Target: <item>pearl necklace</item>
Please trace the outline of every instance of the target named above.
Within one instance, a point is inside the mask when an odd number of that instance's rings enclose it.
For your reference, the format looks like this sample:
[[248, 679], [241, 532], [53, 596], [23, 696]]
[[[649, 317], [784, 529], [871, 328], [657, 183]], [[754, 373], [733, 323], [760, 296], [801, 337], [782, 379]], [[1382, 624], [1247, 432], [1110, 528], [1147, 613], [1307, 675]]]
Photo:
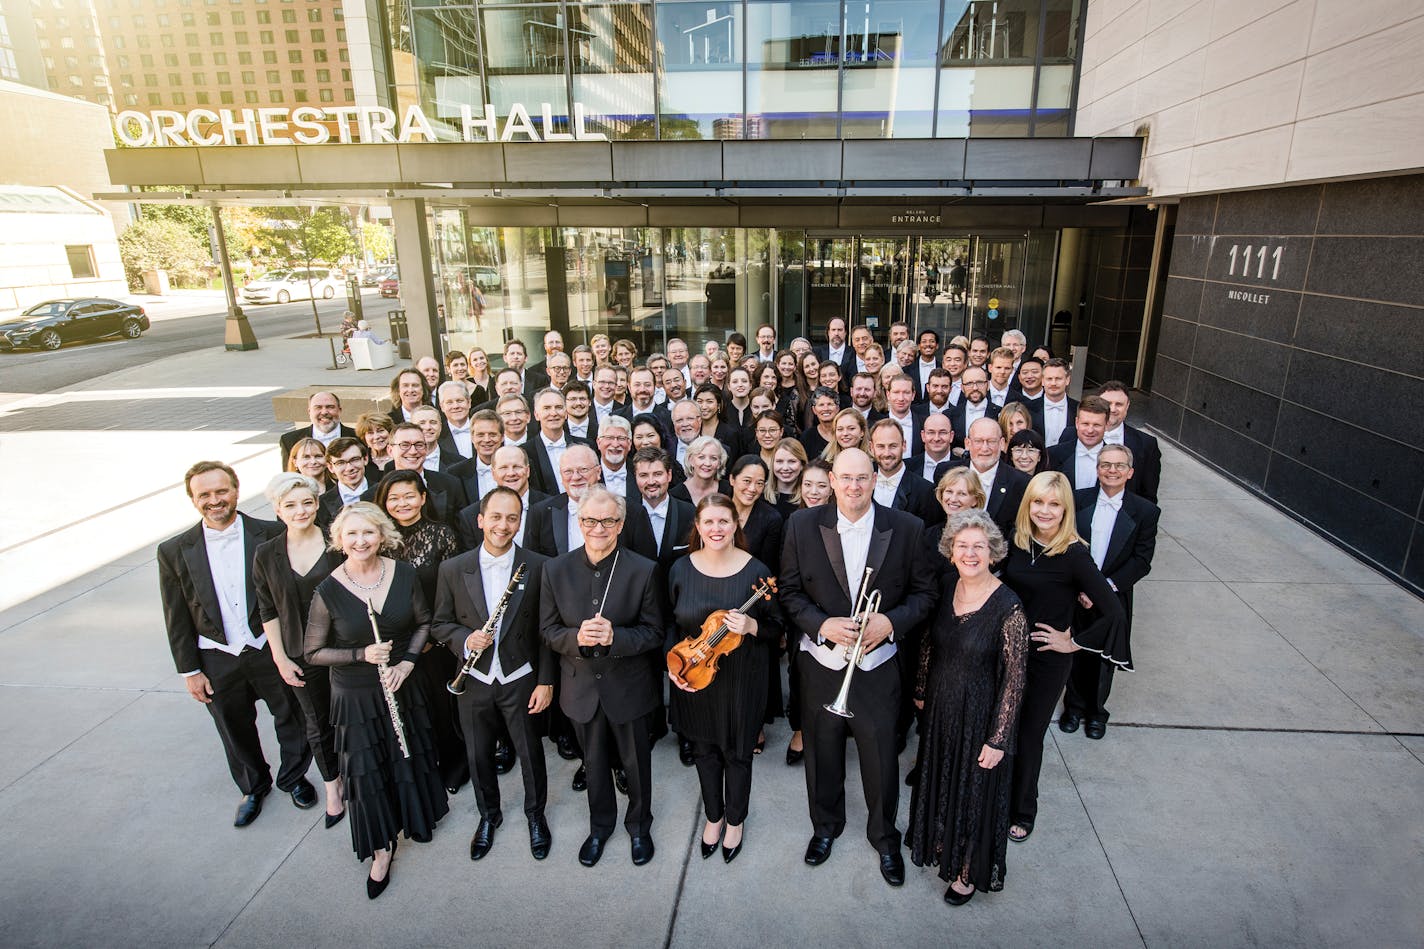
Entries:
[[380, 561], [380, 574], [375, 584], [369, 586], [361, 583], [352, 576], [344, 563], [341, 568], [344, 575], [350, 583], [359, 589], [365, 591], [373, 591], [378, 589], [383, 585], [386, 575], [386, 564], [383, 558]]

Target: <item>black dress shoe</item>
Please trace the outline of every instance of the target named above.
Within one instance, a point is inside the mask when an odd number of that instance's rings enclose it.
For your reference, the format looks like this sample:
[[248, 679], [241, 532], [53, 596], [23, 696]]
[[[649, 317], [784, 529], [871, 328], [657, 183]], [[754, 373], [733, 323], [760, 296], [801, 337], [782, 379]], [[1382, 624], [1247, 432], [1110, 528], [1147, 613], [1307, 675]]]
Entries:
[[824, 863], [830, 855], [833, 846], [834, 838], [827, 836], [813, 836], [809, 842], [804, 857], [805, 863], [812, 866], [818, 866]]
[[1059, 719], [1058, 726], [1061, 731], [1069, 734], [1077, 732], [1080, 726], [1082, 720], [1080, 715], [1076, 712], [1065, 709]]
[[295, 806], [301, 809], [309, 809], [318, 803], [318, 796], [316, 790], [310, 781], [303, 777], [289, 792]]
[[716, 842], [710, 844], [704, 841], [699, 841], [701, 858], [705, 860], [710, 858], [718, 849], [718, 843]]
[[584, 842], [580, 849], [578, 857], [580, 863], [586, 867], [594, 867], [602, 856], [606, 840], [591, 834]]
[[615, 786], [618, 792], [626, 796], [629, 791], [628, 776], [626, 770], [622, 769], [614, 769], [614, 780]]
[[502, 742], [496, 742], [494, 758], [496, 773], [500, 775], [506, 774], [513, 768], [515, 761], [515, 755], [513, 749], [508, 745]]
[[529, 832], [531, 855], [537, 860], [544, 860], [548, 855], [551, 847], [552, 839], [550, 830], [544, 817], [541, 816], [529, 819]]
[[1087, 738], [1095, 740], [1099, 740], [1104, 737], [1106, 729], [1106, 722], [1102, 720], [1088, 720], [1084, 726], [1084, 733]]
[[334, 827], [342, 821], [346, 815], [345, 809], [337, 815], [325, 814], [325, 828], [330, 829]]
[[632, 836], [630, 847], [632, 861], [635, 866], [643, 866], [653, 859], [655, 848], [651, 836]]
[[679, 759], [681, 764], [688, 767], [692, 766], [695, 762], [694, 754], [692, 745], [689, 740], [679, 737]]
[[787, 766], [794, 766], [800, 764], [804, 758], [804, 749], [798, 750], [788, 747], [785, 757]]
[[572, 760], [579, 756], [573, 746], [572, 739], [567, 736], [560, 736], [556, 742], [556, 747], [559, 757], [565, 760]]
[[[380, 881], [375, 881], [368, 875], [366, 886], [368, 899], [373, 900], [380, 896], [388, 886], [393, 875], [393, 860], [389, 863], [385, 877]], [[394, 849], [392, 849], [392, 856], [393, 858]]]
[[587, 777], [585, 767], [581, 764], [576, 770], [573, 776], [571, 784], [571, 789], [576, 792], [584, 792], [587, 788]]
[[740, 841], [736, 846], [729, 848], [723, 844], [722, 851], [724, 862], [729, 864], [738, 856], [742, 849], [742, 845], [744, 841]]
[[470, 843], [470, 860], [479, 860], [486, 856], [492, 847], [495, 832], [502, 823], [502, 816], [494, 819], [482, 818], [479, 823]]
[[972, 889], [967, 893], [959, 893], [951, 886], [946, 889], [944, 896], [944, 901], [948, 904], [954, 906], [962, 905], [970, 901], [977, 890]]
[[262, 799], [269, 792], [265, 791], [250, 794], [243, 798], [236, 812], [234, 823], [234, 827], [245, 827], [254, 822], [261, 812], [262, 806]]
[[888, 884], [894, 887], [903, 886], [905, 879], [905, 865], [901, 853], [897, 851], [880, 855], [880, 869], [882, 876]]

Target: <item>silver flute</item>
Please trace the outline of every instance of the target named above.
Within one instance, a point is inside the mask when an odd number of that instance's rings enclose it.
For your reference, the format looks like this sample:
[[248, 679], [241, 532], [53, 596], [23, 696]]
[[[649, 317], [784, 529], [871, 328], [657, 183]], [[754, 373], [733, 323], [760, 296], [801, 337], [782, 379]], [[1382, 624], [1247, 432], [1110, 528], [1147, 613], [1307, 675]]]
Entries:
[[[394, 731], [398, 741], [403, 757], [409, 759], [411, 755], [407, 738], [403, 725], [395, 692], [387, 683], [385, 676], [380, 675], [382, 688], [391, 718]], [[372, 601], [367, 598], [368, 616], [376, 644], [381, 644], [382, 640]], [[390, 669], [389, 662], [382, 662], [379, 667], [382, 671]]]

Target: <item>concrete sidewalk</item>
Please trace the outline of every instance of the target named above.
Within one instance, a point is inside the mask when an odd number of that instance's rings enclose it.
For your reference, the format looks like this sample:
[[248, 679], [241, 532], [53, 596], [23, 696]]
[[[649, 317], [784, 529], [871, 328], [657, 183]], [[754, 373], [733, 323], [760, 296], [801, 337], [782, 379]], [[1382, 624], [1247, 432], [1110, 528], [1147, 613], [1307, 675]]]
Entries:
[[[825, 867], [807, 868], [800, 859], [810, 830], [801, 770], [784, 765], [785, 721], [768, 729], [768, 752], [757, 760], [745, 851], [734, 865], [695, 857], [700, 806], [696, 778], [666, 741], [653, 752], [656, 860], [634, 869], [620, 833], [596, 870], [581, 869], [575, 855], [587, 828], [586, 802], [568, 789], [573, 766], [550, 755], [552, 854], [542, 865], [528, 856], [517, 773], [502, 782], [508, 819], [489, 858], [472, 865], [466, 850], [477, 819], [469, 787], [456, 796], [431, 845], [402, 844], [391, 887], [376, 906], [367, 902], [346, 824], [324, 831], [320, 809], [302, 812], [276, 794], [250, 829], [229, 826], [237, 800], [209, 716], [188, 697], [172, 667], [159, 610], [153, 543], [196, 520], [178, 483], [184, 466], [202, 454], [238, 461], [250, 510], [276, 463], [268, 390], [327, 380], [368, 384], [369, 373], [321, 371], [310, 340], [273, 341], [257, 353], [204, 352], [75, 387], [96, 413], [119, 405], [111, 440], [60, 430], [3, 436], [7, 458], [44, 459], [44, 466], [5, 464], [0, 524], [58, 504], [62, 522], [5, 544], [0, 564], [10, 605], [0, 619], [0, 809], [0, 946], [213, 946], [770, 946], [793, 943], [863, 946], [1268, 945], [1406, 947], [1424, 944], [1419, 882], [1424, 875], [1424, 604], [1171, 446], [1165, 446], [1162, 534], [1152, 575], [1139, 586], [1134, 653], [1140, 672], [1118, 676], [1108, 737], [1099, 743], [1049, 730], [1038, 827], [1030, 843], [1010, 846], [1006, 889], [951, 910], [933, 871], [911, 868], [904, 889], [886, 887], [862, 831], [866, 816], [854, 767], [847, 783], [848, 828]], [[95, 476], [95, 453], [128, 473], [118, 488]]]

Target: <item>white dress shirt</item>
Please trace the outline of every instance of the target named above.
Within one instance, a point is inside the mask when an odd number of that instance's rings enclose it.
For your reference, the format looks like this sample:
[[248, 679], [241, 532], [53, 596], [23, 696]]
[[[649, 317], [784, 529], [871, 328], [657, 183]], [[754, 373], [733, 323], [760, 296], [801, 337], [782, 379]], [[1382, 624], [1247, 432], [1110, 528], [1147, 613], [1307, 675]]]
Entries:
[[1113, 528], [1122, 504], [1122, 492], [1111, 498], [1105, 490], [1099, 490], [1098, 498], [1091, 521], [1090, 553], [1099, 570], [1103, 568]]
[[470, 429], [470, 421], [468, 418], [463, 428], [449, 424], [449, 431], [459, 454], [467, 459], [474, 455]]
[[606, 404], [602, 404], [595, 398], [592, 403], [592, 407], [600, 424], [608, 418], [616, 407], [616, 401], [612, 400]]
[[477, 487], [481, 499], [497, 485], [491, 466], [476, 458]]
[[526, 488], [524, 492], [520, 495], [523, 514], [521, 518], [519, 527], [514, 538], [514, 544], [521, 547], [525, 546], [525, 538], [526, 528], [529, 521], [528, 515], [530, 502], [530, 491]]
[[578, 518], [577, 505], [571, 497], [569, 502], [567, 514], [567, 527], [570, 552], [584, 546], [584, 540]]
[[[877, 473], [875, 486], [873, 494], [875, 502], [887, 507], [893, 508], [895, 496], [906, 469], [902, 464], [894, 474], [888, 476], [882, 473]], [[863, 566], [859, 573], [863, 574]]]
[[[859, 592], [866, 565], [874, 522], [874, 505], [859, 521], [851, 522], [842, 514], [837, 514], [837, 527], [852, 598]], [[800, 649], [808, 653], [823, 667], [833, 670], [843, 670], [847, 664], [847, 649], [828, 642], [820, 643], [807, 634], [801, 639]], [[892, 637], [862, 658], [858, 668], [869, 672], [894, 656], [898, 649]], [[872, 575], [870, 589], [874, 589], [876, 577]]]
[[589, 439], [589, 434], [590, 418], [586, 416], [581, 422], [569, 417], [566, 422], [570, 434], [577, 438]]
[[959, 380], [953, 380], [951, 386], [950, 394], [948, 399], [948, 403], [954, 406], [958, 405], [963, 395], [962, 386]]
[[916, 364], [918, 368], [920, 387], [922, 394], [927, 384], [930, 373], [939, 365], [933, 360], [926, 362], [922, 359], [919, 359]]
[[1051, 447], [1059, 442], [1063, 431], [1068, 426], [1068, 401], [1066, 397], [1058, 403], [1050, 401], [1045, 395], [1043, 400], [1044, 436], [1046, 444]]
[[985, 417], [990, 401], [986, 398], [976, 405], [972, 402], [967, 402], [965, 406], [965, 430], [961, 435], [967, 440], [968, 431], [971, 424], [981, 418]]
[[828, 343], [828, 361], [835, 364], [839, 367], [843, 360], [847, 345], [836, 348], [830, 347]]
[[1115, 428], [1107, 430], [1104, 435], [1103, 444], [1108, 445], [1124, 445], [1125, 425], [1120, 425]]
[[893, 411], [887, 413], [889, 419], [897, 423], [902, 430], [903, 444], [902, 457], [908, 458], [912, 453], [914, 430], [914, 412], [909, 412], [903, 417], [896, 416]]
[[434, 448], [430, 448], [423, 463], [423, 468], [428, 471], [440, 472], [440, 449], [438, 443]]
[[656, 541], [655, 548], [661, 552], [670, 506], [670, 498], [665, 495], [660, 504], [655, 507], [651, 505], [644, 499], [642, 503], [648, 515]]
[[1096, 469], [1098, 456], [1104, 444], [1100, 442], [1090, 449], [1078, 443], [1074, 454], [1075, 474], [1073, 486], [1076, 491], [1092, 487], [1097, 484], [1097, 474]]
[[557, 493], [561, 493], [565, 490], [559, 465], [561, 457], [567, 449], [567, 439], [561, 435], [557, 441], [551, 441], [540, 431], [539, 435], [550, 461], [554, 479], [558, 489]]
[[924, 457], [924, 470], [921, 475], [934, 486], [935, 480], [934, 476], [937, 466], [952, 458], [950, 452], [946, 452], [944, 456], [937, 459], [932, 457], [927, 450]]
[[602, 466], [602, 478], [604, 486], [616, 495], [625, 496], [627, 488], [628, 468], [626, 461], [618, 470], [609, 469], [606, 465]]
[[341, 423], [337, 421], [330, 430], [324, 432], [318, 430], [313, 423], [311, 437], [323, 444], [323, 446], [329, 447], [330, 443], [340, 436], [341, 432]]
[[342, 502], [343, 506], [351, 504], [361, 500], [361, 495], [370, 489], [364, 476], [361, 482], [356, 488], [348, 488], [345, 484], [338, 481], [337, 486], [340, 498]]
[[991, 497], [999, 465], [998, 463], [986, 471], [981, 472], [971, 464], [970, 466], [979, 479], [982, 491], [987, 499]]
[[1009, 391], [1008, 386], [1001, 390], [995, 389], [991, 382], [988, 388], [988, 393], [989, 401], [1001, 408], [1006, 404]]
[[[226, 644], [199, 635], [198, 648], [217, 650], [237, 657], [246, 647], [262, 649], [268, 640], [265, 634], [254, 635], [249, 625], [249, 607], [246, 594], [247, 567], [243, 521], [239, 515], [226, 530], [217, 531], [203, 525], [203, 533], [207, 557], [219, 605]], [[196, 674], [197, 670], [186, 674]]]
[[[481, 545], [479, 557], [487, 616], [492, 615], [509, 584], [512, 576], [515, 552], [513, 546], [500, 557], [493, 556]], [[495, 641], [488, 649], [492, 654], [488, 674], [471, 669], [471, 676], [486, 684], [505, 684], [516, 681], [532, 672], [532, 666], [528, 661], [512, 672], [505, 672], [501, 665], [498, 649], [504, 623], [503, 618], [495, 633]], [[470, 652], [467, 648], [464, 655], [468, 659]]]

